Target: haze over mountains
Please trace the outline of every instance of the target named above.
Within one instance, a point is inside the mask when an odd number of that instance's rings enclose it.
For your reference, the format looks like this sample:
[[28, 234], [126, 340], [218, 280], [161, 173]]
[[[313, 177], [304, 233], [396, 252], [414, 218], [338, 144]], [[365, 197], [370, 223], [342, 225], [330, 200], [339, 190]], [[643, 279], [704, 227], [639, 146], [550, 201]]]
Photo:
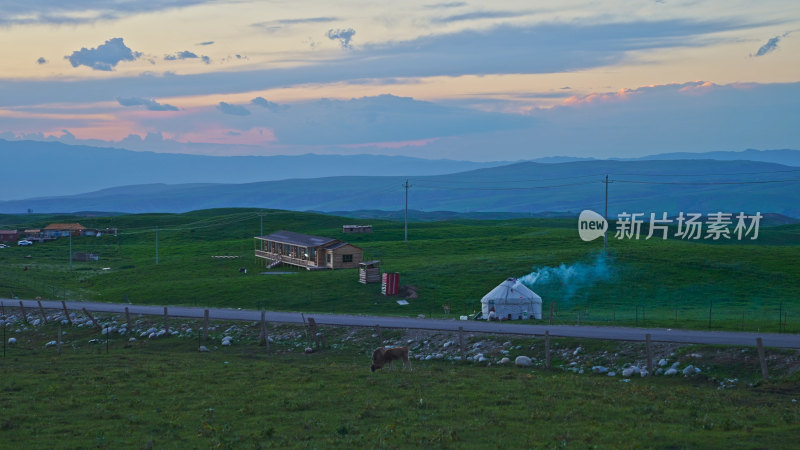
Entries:
[[[415, 210], [468, 212], [485, 211], [523, 213], [576, 212], [585, 209], [604, 209], [604, 177], [609, 174], [609, 213], [634, 212], [676, 214], [680, 212], [772, 212], [800, 218], [800, 204], [795, 200], [800, 182], [800, 168], [772, 162], [673, 158], [630, 160], [569, 160], [565, 162], [519, 162], [505, 165], [442, 160], [434, 161], [410, 158], [361, 155], [354, 156], [234, 157], [228, 158], [145, 153], [50, 144], [0, 141], [0, 154], [6, 161], [13, 151], [21, 163], [3, 177], [3, 197], [24, 199], [0, 201], [0, 213], [102, 211], [125, 212], [178, 212], [217, 207], [255, 207], [315, 211], [398, 210], [404, 207], [403, 181], [410, 179], [409, 204]], [[800, 150], [778, 150], [774, 151], [714, 152], [716, 158], [733, 158], [737, 154], [792, 163], [800, 160]], [[69, 195], [53, 196], [54, 185], [65, 194], [87, 186], [87, 177], [93, 183], [118, 186]], [[35, 198], [25, 192], [47, 188], [50, 196]], [[125, 187], [127, 180], [141, 180]], [[246, 183], [247, 179], [271, 180]]]

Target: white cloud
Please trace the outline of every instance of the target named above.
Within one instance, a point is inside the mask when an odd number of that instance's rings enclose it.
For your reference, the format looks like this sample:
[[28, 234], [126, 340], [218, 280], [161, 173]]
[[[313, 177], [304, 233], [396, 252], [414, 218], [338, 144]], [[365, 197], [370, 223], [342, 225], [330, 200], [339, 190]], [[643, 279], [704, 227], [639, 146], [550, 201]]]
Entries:
[[64, 57], [68, 59], [73, 67], [86, 66], [94, 70], [107, 71], [111, 71], [120, 61], [133, 61], [139, 58], [142, 54], [139, 52], [134, 52], [124, 44], [123, 38], [112, 38], [95, 48], [84, 48]]

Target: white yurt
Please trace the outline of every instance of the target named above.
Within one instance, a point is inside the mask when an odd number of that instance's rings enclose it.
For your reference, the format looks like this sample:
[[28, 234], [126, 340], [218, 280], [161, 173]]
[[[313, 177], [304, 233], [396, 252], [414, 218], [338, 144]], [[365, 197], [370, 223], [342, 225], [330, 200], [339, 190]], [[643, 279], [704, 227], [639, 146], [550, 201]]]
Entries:
[[508, 278], [488, 293], [481, 299], [482, 309], [482, 313], [481, 318], [485, 319], [510, 320], [518, 320], [532, 317], [541, 321], [542, 307], [542, 299], [537, 294], [514, 278]]

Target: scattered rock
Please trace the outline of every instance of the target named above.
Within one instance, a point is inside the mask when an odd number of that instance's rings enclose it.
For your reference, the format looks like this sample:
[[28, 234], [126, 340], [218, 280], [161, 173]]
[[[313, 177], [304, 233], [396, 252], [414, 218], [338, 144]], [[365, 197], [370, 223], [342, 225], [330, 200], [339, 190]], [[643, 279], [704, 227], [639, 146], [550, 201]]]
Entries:
[[659, 368], [660, 367], [663, 367], [667, 365], [668, 364], [666, 359], [660, 359], [658, 363]]
[[200, 346], [198, 350], [201, 352], [210, 352], [210, 350], [205, 346]]
[[664, 372], [664, 375], [670, 376], [677, 375], [678, 372], [676, 368], [672, 367]]
[[12, 345], [17, 343], [17, 339], [14, 337], [12, 337], [8, 339], [8, 344], [10, 344]]
[[508, 364], [510, 361], [511, 360], [507, 357], [504, 357], [497, 363], [502, 364]]
[[530, 367], [532, 364], [532, 359], [526, 356], [517, 356], [515, 360], [515, 365], [519, 367]]
[[592, 372], [600, 374], [607, 373], [609, 372], [609, 369], [607, 367], [601, 366], [597, 365], [599, 366], [593, 366], [592, 368]]
[[313, 348], [309, 347], [306, 347], [304, 351], [309, 354], [313, 352]]

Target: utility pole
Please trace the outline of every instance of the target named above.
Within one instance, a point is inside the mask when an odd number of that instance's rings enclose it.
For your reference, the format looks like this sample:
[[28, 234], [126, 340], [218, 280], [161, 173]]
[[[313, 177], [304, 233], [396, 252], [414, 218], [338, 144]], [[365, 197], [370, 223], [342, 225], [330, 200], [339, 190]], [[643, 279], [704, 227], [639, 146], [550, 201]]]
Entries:
[[408, 183], [408, 179], [407, 179], [404, 185], [405, 191], [405, 212], [404, 235], [404, 242], [408, 242], [408, 190], [410, 186]]
[[69, 239], [69, 267], [71, 271], [72, 269], [72, 233], [70, 230]]
[[158, 226], [156, 226], [155, 233], [155, 240], [156, 260], [156, 264], [160, 263], [159, 262], [158, 247]]
[[258, 236], [263, 236], [263, 215], [259, 214], [260, 220], [260, 235]]
[[607, 243], [608, 221], [608, 186], [609, 182], [608, 179], [608, 175], [606, 175], [605, 180], [605, 212], [604, 217], [606, 221], [606, 229], [604, 232], [604, 253], [607, 249]]

